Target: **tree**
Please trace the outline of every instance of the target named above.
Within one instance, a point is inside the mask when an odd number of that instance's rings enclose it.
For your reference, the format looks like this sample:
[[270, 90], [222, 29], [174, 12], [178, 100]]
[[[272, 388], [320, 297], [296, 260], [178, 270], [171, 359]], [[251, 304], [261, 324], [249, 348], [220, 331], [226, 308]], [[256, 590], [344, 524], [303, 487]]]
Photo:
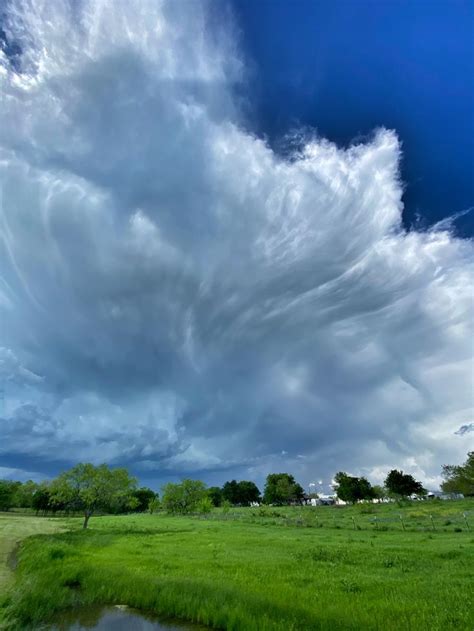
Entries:
[[445, 479], [441, 486], [442, 490], [447, 493], [460, 493], [467, 496], [471, 496], [474, 495], [474, 451], [472, 451], [467, 454], [467, 460], [461, 465], [444, 465], [442, 469], [442, 474]]
[[51, 483], [50, 490], [52, 503], [62, 502], [69, 508], [82, 511], [84, 515], [83, 529], [87, 528], [90, 517], [98, 510], [109, 510], [116, 511], [118, 507], [135, 505], [134, 494], [136, 490], [136, 480], [130, 476], [127, 470], [123, 468], [111, 469], [105, 464], [98, 466], [88, 463], [80, 463], [68, 471], [63, 473]]
[[222, 489], [219, 487], [213, 486], [215, 487], [209, 487], [207, 491], [208, 496], [210, 499], [214, 507], [218, 507], [222, 505], [221, 504], [223, 500], [223, 496]]
[[269, 474], [266, 479], [263, 500], [266, 504], [287, 504], [292, 502], [301, 500], [304, 495], [304, 491], [300, 484], [296, 482], [293, 476], [287, 473], [279, 473], [275, 474]]
[[170, 513], [181, 514], [187, 514], [193, 512], [197, 512], [200, 503], [206, 495], [206, 486], [202, 481], [196, 480], [186, 479], [179, 483], [168, 483], [163, 487], [162, 502], [163, 507]]
[[338, 472], [335, 476], [335, 492], [340, 499], [347, 502], [355, 502], [362, 500], [372, 499], [375, 496], [371, 485], [367, 479], [363, 477], [359, 477], [351, 476], [344, 472]]
[[29, 480], [21, 484], [21, 482], [16, 490], [14, 499], [15, 503], [15, 506], [23, 508], [33, 508], [33, 499], [35, 494], [39, 487], [39, 485], [31, 480]]
[[392, 494], [404, 497], [407, 497], [413, 494], [421, 495], [425, 495], [426, 491], [420, 482], [415, 480], [413, 476], [409, 474], [405, 474], [401, 471], [395, 469], [390, 471], [385, 480], [385, 488]]
[[158, 511], [161, 507], [161, 503], [159, 499], [158, 494], [156, 494], [155, 498], [151, 500], [148, 506], [148, 511], [149, 509], [150, 514], [152, 514]]
[[259, 502], [261, 499], [260, 492], [258, 488], [254, 482], [250, 481], [243, 480], [238, 483], [239, 497], [239, 505], [247, 506], [254, 502]]
[[0, 511], [7, 511], [14, 506], [15, 493], [17, 489], [18, 483], [8, 480], [0, 480]]
[[46, 513], [51, 507], [50, 503], [51, 499], [49, 487], [46, 483], [41, 483], [38, 487], [33, 496], [32, 503], [32, 508], [35, 509], [37, 516], [40, 511]]
[[133, 496], [136, 500], [136, 505], [134, 508], [134, 512], [144, 512], [148, 510], [150, 504], [153, 500], [157, 498], [157, 494], [149, 488], [145, 487], [142, 487], [137, 489], [133, 492]]
[[377, 499], [381, 499], [385, 497], [386, 496], [386, 492], [383, 486], [379, 485], [373, 485], [372, 487], [373, 497]]
[[237, 505], [239, 501], [239, 492], [238, 483], [235, 479], [227, 482], [223, 485], [222, 492], [222, 497], [233, 505]]
[[237, 481], [233, 480], [225, 483], [222, 490], [222, 498], [234, 505], [249, 506], [252, 502], [256, 502], [260, 501], [260, 491], [253, 481]]

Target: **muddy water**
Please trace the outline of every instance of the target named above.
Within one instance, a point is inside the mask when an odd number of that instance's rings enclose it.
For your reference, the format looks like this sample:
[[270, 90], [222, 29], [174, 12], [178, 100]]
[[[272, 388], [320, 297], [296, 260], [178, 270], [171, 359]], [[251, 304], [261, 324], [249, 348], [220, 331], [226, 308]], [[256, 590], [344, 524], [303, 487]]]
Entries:
[[49, 627], [49, 631], [78, 631], [94, 629], [105, 631], [204, 631], [205, 627], [181, 623], [157, 618], [152, 615], [125, 607], [115, 606], [116, 607], [80, 609], [66, 612], [59, 616], [54, 626]]

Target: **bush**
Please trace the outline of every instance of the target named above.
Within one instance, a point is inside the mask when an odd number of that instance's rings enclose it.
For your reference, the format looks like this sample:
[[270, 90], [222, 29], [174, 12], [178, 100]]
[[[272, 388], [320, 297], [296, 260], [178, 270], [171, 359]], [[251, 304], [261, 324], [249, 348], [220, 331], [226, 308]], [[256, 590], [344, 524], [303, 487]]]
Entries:
[[213, 505], [213, 503], [210, 497], [203, 497], [199, 502], [197, 506], [197, 512], [201, 514], [208, 514], [212, 511]]
[[149, 501], [148, 508], [148, 509], [151, 515], [152, 514], [158, 511], [161, 507], [161, 503], [158, 497], [156, 497]]
[[173, 514], [186, 514], [196, 512], [201, 502], [206, 496], [206, 486], [202, 481], [186, 479], [179, 484], [171, 483], [166, 484], [163, 489], [163, 495], [162, 504], [166, 511]]

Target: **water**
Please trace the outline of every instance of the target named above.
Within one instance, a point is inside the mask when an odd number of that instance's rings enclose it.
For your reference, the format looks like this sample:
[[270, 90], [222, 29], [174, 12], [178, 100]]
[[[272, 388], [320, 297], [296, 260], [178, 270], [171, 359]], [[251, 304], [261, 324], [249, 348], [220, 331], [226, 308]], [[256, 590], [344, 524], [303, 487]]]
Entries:
[[49, 627], [50, 631], [78, 631], [96, 629], [103, 631], [203, 631], [205, 627], [159, 619], [151, 614], [128, 608], [124, 606], [114, 606], [116, 607], [79, 609], [66, 612], [60, 615], [54, 626]]

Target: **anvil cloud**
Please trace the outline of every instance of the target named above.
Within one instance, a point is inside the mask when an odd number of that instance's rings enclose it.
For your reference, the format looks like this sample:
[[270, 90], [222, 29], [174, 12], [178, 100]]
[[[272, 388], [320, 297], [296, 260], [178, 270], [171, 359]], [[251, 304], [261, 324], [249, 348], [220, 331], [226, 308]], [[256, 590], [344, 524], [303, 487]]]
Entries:
[[261, 481], [268, 472], [288, 469], [305, 484], [343, 469], [382, 479], [388, 467], [399, 466], [434, 485], [442, 463], [463, 461], [473, 433], [454, 434], [472, 420], [472, 242], [454, 237], [447, 222], [426, 232], [406, 231], [402, 224], [401, 143], [394, 131], [380, 129], [366, 142], [343, 148], [303, 131], [296, 151], [282, 158], [248, 129], [235, 88], [244, 85], [245, 73], [229, 18], [222, 5], [128, 0], [69, 2], [50, 0], [43, 2], [8, 2], [3, 27], [15, 55], [0, 52], [0, 349], [1, 419], [0, 465], [7, 471], [37, 472], [39, 478], [81, 460], [127, 465], [147, 481], [192, 474], [219, 483], [232, 475]]

